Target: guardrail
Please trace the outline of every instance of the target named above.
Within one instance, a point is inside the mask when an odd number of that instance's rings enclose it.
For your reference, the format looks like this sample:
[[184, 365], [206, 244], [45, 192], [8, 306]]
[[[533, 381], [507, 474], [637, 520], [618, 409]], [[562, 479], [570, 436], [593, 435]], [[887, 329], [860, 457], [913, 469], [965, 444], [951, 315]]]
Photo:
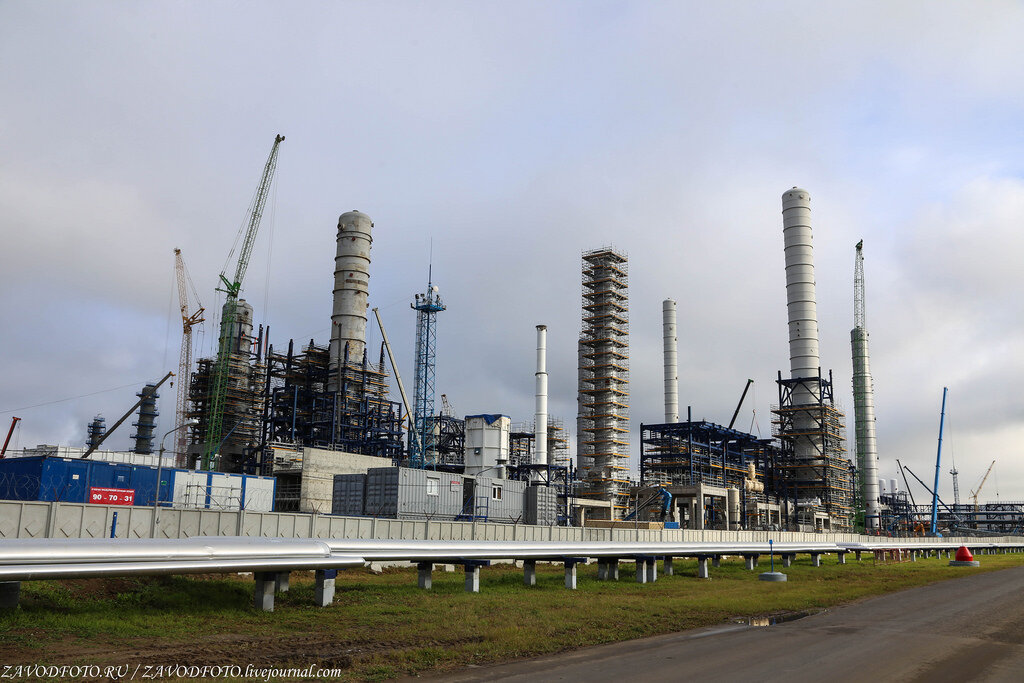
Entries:
[[[799, 554], [809, 554], [817, 567], [823, 554], [836, 553], [844, 564], [846, 554], [900, 549], [910, 552], [915, 560], [918, 552], [937, 553], [959, 547], [959, 542], [934, 543], [931, 539], [905, 539], [877, 543], [823, 542], [815, 543], [613, 542], [457, 541], [206, 537], [187, 539], [25, 539], [0, 542], [0, 607], [17, 606], [21, 581], [135, 575], [254, 572], [255, 580], [255, 606], [272, 612], [275, 592], [287, 591], [289, 571], [316, 570], [316, 605], [325, 606], [333, 600], [336, 570], [381, 561], [399, 561], [416, 563], [420, 588], [429, 589], [434, 564], [461, 564], [466, 572], [466, 591], [479, 592], [480, 568], [495, 560], [523, 561], [525, 584], [535, 585], [537, 561], [564, 563], [566, 588], [576, 589], [576, 565], [597, 559], [599, 580], [619, 580], [619, 561], [635, 561], [637, 583], [657, 581], [657, 560], [662, 559], [665, 574], [672, 575], [674, 557], [689, 557], [698, 559], [698, 578], [709, 578], [708, 561], [717, 566], [722, 556], [743, 556], [748, 570], [756, 569], [759, 557], [770, 552], [779, 555], [785, 568]], [[1017, 542], [971, 544], [976, 552], [1021, 551], [1024, 540]]]

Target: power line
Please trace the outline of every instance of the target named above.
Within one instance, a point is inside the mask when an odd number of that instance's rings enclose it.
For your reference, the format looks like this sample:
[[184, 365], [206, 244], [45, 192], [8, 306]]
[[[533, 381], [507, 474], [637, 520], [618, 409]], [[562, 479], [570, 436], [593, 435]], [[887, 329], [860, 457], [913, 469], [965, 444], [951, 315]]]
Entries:
[[77, 396], [55, 400], [17, 408], [0, 411], [0, 414], [4, 414], [22, 411], [30, 409], [54, 404], [115, 391], [126, 388], [138, 386], [146, 381], [140, 381], [116, 387], [102, 390]]

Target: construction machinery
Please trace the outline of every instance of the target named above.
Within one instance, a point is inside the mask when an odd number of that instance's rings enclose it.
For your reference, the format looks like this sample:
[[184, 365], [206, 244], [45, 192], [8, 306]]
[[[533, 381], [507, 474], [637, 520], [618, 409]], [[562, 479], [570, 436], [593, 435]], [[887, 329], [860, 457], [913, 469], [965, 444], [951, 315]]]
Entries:
[[10, 440], [15, 429], [18, 423], [22, 419], [19, 417], [12, 417], [11, 425], [2, 447], [0, 450], [0, 460], [4, 457], [8, 447]]
[[982, 489], [988, 478], [995, 463], [994, 459], [986, 471], [976, 489], [971, 492], [971, 497], [973, 501], [974, 511], [978, 512], [978, 497]]
[[276, 135], [259, 184], [248, 213], [248, 221], [240, 232], [241, 246], [233, 279], [229, 280], [222, 270], [219, 277], [223, 287], [217, 290], [225, 293], [225, 302], [222, 314], [219, 348], [211, 384], [208, 419], [204, 439], [202, 459], [202, 469], [209, 469], [215, 465], [217, 453], [223, 438], [225, 403], [230, 360], [240, 339], [234, 330], [240, 292], [264, 209], [277, 163], [279, 144], [285, 140], [284, 136]]
[[[180, 249], [174, 248], [175, 266], [180, 311], [183, 327], [183, 334], [180, 355], [175, 418], [176, 442], [175, 451], [179, 465], [187, 465], [185, 461], [188, 439], [185, 428], [189, 380], [192, 364], [192, 328], [204, 321], [204, 308], [199, 300], [198, 294], [182, 258]], [[188, 287], [192, 290], [197, 309], [191, 313], [188, 295]]]

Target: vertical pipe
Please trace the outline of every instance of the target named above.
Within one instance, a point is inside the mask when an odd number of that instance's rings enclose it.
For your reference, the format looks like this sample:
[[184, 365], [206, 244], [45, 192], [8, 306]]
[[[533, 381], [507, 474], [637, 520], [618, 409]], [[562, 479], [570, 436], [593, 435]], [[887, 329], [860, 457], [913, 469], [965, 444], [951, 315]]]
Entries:
[[550, 465], [547, 444], [548, 401], [548, 375], [546, 369], [546, 340], [547, 330], [546, 325], [536, 325], [537, 343], [535, 386], [535, 443], [533, 465]]
[[878, 463], [873, 395], [873, 385], [869, 363], [868, 336], [866, 329], [856, 326], [851, 332], [851, 338], [853, 358], [853, 382], [857, 463], [860, 472], [865, 508], [865, 526], [869, 529], [878, 528], [880, 519], [879, 494], [877, 468]]
[[667, 298], [663, 303], [663, 339], [665, 423], [678, 423], [679, 419], [678, 408], [678, 366], [676, 301]]
[[935, 475], [933, 489], [933, 495], [931, 521], [931, 532], [933, 536], [937, 533], [937, 520], [938, 488], [940, 472], [941, 454], [945, 407], [948, 388], [944, 386], [940, 419], [940, 427], [939, 431]]

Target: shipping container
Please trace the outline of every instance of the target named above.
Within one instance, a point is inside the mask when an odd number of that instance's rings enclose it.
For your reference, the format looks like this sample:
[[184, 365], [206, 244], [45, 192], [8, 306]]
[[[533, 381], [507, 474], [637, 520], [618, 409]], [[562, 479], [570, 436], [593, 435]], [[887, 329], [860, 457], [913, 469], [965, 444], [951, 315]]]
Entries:
[[527, 524], [535, 525], [552, 526], [557, 524], [558, 516], [558, 508], [557, 491], [553, 486], [530, 486], [526, 489], [525, 510], [525, 519]]
[[462, 475], [428, 470], [390, 467], [386, 468], [370, 468], [367, 473], [364, 514], [368, 516], [407, 519], [424, 519], [453, 520], [461, 514], [464, 504], [464, 479]]
[[333, 481], [332, 514], [348, 516], [360, 516], [364, 514], [365, 492], [367, 474], [336, 474]]
[[[137, 506], [154, 506], [158, 475], [160, 479], [160, 504], [164, 506], [227, 509], [272, 510], [275, 481], [272, 477], [192, 471], [143, 465], [41, 456], [0, 460], [0, 499], [86, 503], [114, 503], [128, 501]], [[131, 492], [129, 496], [117, 495], [117, 492]]]
[[527, 482], [478, 476], [472, 479], [474, 518], [494, 522], [517, 523], [525, 523], [524, 515], [525, 493]]

